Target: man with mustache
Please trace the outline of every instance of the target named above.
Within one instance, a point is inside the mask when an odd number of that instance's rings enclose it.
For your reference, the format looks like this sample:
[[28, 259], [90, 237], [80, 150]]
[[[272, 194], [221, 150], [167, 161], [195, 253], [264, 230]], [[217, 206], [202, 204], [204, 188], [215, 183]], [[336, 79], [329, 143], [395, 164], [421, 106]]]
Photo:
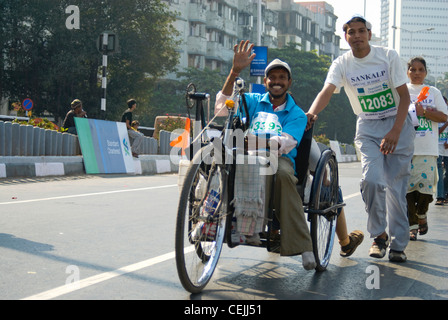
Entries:
[[[278, 142], [278, 168], [276, 174], [274, 205], [281, 229], [280, 254], [284, 256], [302, 255], [303, 266], [307, 271], [316, 268], [316, 263], [313, 252], [312, 243], [304, 212], [302, 201], [296, 189], [297, 178], [295, 177], [294, 160], [297, 155], [297, 144], [301, 141], [307, 122], [307, 117], [301, 108], [297, 106], [293, 98], [287, 93], [292, 83], [291, 70], [288, 64], [276, 58], [265, 69], [264, 83], [267, 90], [266, 94], [250, 93], [245, 94], [249, 114], [248, 118], [251, 119], [251, 132], [257, 132], [258, 127], [262, 121], [256, 121], [274, 115], [279, 119], [276, 128], [279, 134], [269, 138]], [[219, 111], [226, 100], [232, 96], [234, 81], [243, 69], [249, 66], [255, 55], [252, 51], [254, 45], [242, 40], [234, 49], [234, 55], [232, 69], [222, 89], [218, 94], [215, 107], [215, 113]], [[219, 115], [224, 116], [227, 110], [225, 108]]]

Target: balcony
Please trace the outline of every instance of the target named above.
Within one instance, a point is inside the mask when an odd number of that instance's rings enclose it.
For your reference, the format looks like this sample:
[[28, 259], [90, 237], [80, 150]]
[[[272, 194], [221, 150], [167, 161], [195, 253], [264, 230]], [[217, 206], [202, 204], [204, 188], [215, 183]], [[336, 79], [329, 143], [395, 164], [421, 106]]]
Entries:
[[188, 20], [201, 23], [206, 24], [207, 20], [207, 12], [204, 8], [202, 4], [193, 3], [189, 3], [188, 10]]
[[224, 18], [218, 15], [217, 12], [210, 11], [208, 12], [207, 13], [207, 27], [210, 28], [220, 30], [224, 30]]
[[207, 49], [207, 43], [206, 38], [199, 37], [193, 36], [189, 36], [187, 42], [187, 52], [190, 54], [206, 55]]
[[224, 48], [220, 43], [216, 42], [207, 42], [207, 59], [217, 60], [220, 61], [224, 61], [226, 62], [232, 60], [233, 56], [233, 50], [227, 49]]

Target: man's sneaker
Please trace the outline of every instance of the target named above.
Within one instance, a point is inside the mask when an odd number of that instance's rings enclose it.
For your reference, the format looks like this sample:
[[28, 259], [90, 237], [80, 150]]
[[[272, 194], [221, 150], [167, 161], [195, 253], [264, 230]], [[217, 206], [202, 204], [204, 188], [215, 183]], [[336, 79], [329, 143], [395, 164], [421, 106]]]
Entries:
[[388, 235], [386, 239], [380, 238], [379, 237], [375, 238], [373, 243], [370, 249], [369, 254], [371, 257], [379, 258], [383, 258], [386, 254], [386, 250], [389, 244], [389, 238]]
[[389, 260], [393, 262], [406, 262], [407, 258], [405, 253], [403, 252], [405, 251], [398, 251], [390, 249], [389, 254]]

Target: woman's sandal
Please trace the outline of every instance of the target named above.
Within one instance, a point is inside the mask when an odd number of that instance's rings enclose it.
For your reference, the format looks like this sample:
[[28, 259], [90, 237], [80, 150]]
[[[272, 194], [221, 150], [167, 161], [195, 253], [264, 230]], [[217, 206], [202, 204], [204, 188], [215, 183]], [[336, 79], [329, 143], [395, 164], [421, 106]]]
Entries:
[[440, 199], [436, 201], [435, 204], [436, 205], [444, 205], [444, 200], [442, 199]]
[[415, 230], [410, 230], [410, 239], [411, 241], [415, 241], [417, 240], [417, 236], [418, 230], [414, 229]]
[[429, 229], [426, 218], [421, 220], [425, 220], [425, 222], [421, 224], [419, 222], [419, 226], [418, 231], [420, 235], [425, 235], [428, 231]]

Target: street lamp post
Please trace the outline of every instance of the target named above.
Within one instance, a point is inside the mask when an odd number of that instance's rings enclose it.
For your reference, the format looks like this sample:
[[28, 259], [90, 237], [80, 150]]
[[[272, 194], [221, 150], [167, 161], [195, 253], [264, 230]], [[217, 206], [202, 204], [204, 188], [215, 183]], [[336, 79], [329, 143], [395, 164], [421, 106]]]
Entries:
[[396, 30], [399, 29], [410, 33], [411, 34], [410, 45], [410, 51], [409, 49], [410, 54], [410, 58], [412, 58], [413, 39], [413, 34], [418, 32], [427, 31], [432, 31], [436, 29], [432, 27], [431, 28], [427, 28], [418, 30], [414, 30], [414, 31], [403, 28], [396, 26], [392, 26], [392, 28]]

